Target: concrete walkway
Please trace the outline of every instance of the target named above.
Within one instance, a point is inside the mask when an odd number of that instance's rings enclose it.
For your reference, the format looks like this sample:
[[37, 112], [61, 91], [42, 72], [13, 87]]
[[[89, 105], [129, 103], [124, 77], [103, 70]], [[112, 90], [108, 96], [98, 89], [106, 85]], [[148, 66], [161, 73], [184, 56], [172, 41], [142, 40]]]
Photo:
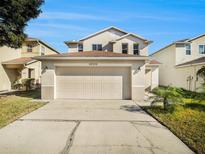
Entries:
[[141, 154], [189, 154], [193, 153], [190, 149], [167, 129], [160, 124], [158, 122], [143, 111], [132, 101], [116, 100], [91, 100], [56, 100], [27, 115], [5, 127], [0, 130], [0, 153], [9, 154], [56, 154], [60, 153], [65, 154]]

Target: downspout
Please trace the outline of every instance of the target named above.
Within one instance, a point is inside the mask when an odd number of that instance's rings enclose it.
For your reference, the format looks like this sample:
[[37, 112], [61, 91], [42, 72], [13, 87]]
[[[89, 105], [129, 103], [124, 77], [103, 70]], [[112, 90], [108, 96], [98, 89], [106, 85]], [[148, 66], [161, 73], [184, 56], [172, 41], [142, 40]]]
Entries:
[[[41, 66], [42, 68], [41, 64], [42, 64], [40, 61], [39, 66], [38, 73], [39, 77], [38, 75], [39, 78], [38, 79], [39, 81], [37, 82], [41, 83], [41, 71], [42, 73]], [[37, 41], [39, 45], [40, 49], [39, 52], [40, 50], [39, 55], [40, 57], [42, 52], [41, 48], [41, 44], [38, 39]]]
[[197, 77], [198, 78], [196, 74], [196, 66], [194, 66], [194, 73], [195, 77], [194, 84], [194, 91], [196, 91], [196, 82], [198, 81]]

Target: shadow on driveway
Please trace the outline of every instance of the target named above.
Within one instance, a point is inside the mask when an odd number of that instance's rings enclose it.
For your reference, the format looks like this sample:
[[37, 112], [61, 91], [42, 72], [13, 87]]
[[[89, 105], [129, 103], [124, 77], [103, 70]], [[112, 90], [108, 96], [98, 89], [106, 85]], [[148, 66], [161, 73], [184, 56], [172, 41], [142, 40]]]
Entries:
[[135, 105], [124, 105], [119, 107], [121, 108], [119, 109], [131, 112], [134, 112], [145, 113], [142, 109]]

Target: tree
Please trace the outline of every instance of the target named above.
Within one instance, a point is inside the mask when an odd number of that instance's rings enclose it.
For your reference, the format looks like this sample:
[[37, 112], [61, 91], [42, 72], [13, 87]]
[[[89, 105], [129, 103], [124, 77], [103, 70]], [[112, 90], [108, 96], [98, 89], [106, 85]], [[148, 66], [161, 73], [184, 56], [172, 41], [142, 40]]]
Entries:
[[4, 46], [5, 45], [14, 48], [18, 48], [20, 47], [27, 36], [24, 32], [25, 27], [27, 26], [27, 22], [31, 19], [33, 19], [37, 17], [41, 12], [40, 6], [44, 3], [44, 0], [1, 0], [0, 3], [0, 46]]
[[197, 76], [202, 78], [204, 82], [205, 85], [205, 66], [202, 67], [202, 68], [197, 71]]

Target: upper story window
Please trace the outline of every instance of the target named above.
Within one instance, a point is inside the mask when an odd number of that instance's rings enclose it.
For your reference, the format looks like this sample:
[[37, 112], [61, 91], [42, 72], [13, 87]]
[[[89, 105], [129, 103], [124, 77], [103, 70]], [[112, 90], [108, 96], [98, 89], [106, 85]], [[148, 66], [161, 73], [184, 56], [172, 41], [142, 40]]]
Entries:
[[134, 55], [139, 55], [139, 44], [135, 43], [134, 45], [133, 43], [133, 51]]
[[185, 46], [186, 50], [186, 55], [191, 55], [191, 45], [190, 44], [186, 44]]
[[27, 52], [32, 52], [32, 47], [33, 49], [32, 45], [27, 45]]
[[102, 51], [102, 44], [93, 44], [92, 46], [92, 50], [95, 51]]
[[45, 51], [47, 49], [43, 46], [41, 46], [41, 55], [45, 55]]
[[201, 54], [205, 54], [205, 45], [199, 45], [199, 53]]
[[127, 54], [128, 52], [128, 43], [122, 43], [122, 53]]
[[78, 52], [82, 52], [83, 50], [83, 44], [78, 44]]

